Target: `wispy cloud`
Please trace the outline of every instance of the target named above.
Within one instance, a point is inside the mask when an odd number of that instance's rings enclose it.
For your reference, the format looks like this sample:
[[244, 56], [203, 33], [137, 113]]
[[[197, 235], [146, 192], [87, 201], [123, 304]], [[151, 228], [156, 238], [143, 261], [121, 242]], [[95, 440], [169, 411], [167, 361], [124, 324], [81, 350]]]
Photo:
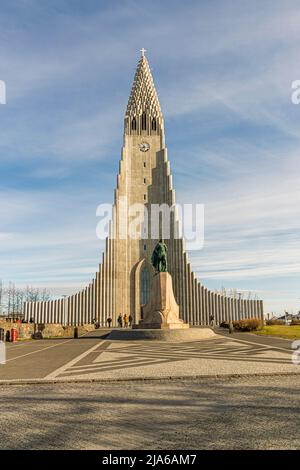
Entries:
[[287, 306], [297, 309], [296, 282], [300, 277], [299, 258], [299, 108], [290, 102], [290, 83], [299, 77], [298, 54], [300, 12], [296, 1], [267, 0], [263, 2], [191, 1], [188, 8], [179, 1], [152, 2], [152, 9], [146, 1], [80, 2], [55, 0], [47, 4], [32, 0], [22, 2], [4, 0], [1, 4], [0, 33], [0, 78], [7, 82], [7, 105], [0, 108], [0, 277], [49, 286], [57, 294], [80, 286], [92, 276], [100, 259], [103, 246], [95, 237], [95, 209], [98, 203], [111, 201], [122, 141], [123, 116], [139, 49], [146, 46], [165, 117], [169, 153], [178, 202], [200, 202], [205, 204], [206, 229], [204, 250], [189, 253], [194, 269], [211, 288], [219, 288], [221, 284], [242, 289], [263, 290], [270, 308], [281, 310]]

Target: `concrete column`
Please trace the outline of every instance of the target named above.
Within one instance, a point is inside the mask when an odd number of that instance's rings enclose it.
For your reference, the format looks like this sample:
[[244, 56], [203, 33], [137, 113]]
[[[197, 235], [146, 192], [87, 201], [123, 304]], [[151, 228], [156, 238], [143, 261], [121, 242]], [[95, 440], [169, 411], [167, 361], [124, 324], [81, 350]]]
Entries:
[[217, 313], [216, 304], [216, 296], [215, 292], [211, 292], [211, 308], [212, 314], [214, 317], [215, 326], [217, 323], [217, 316], [216, 311]]
[[108, 241], [106, 244], [105, 269], [104, 286], [104, 302], [105, 306], [104, 311], [104, 316], [103, 320], [105, 326], [106, 323], [106, 320], [108, 316], [109, 304], [109, 290], [108, 281], [109, 277], [108, 254]]
[[246, 313], [246, 301], [244, 298], [242, 301], [243, 315], [243, 319], [246, 319], [247, 318]]
[[100, 267], [99, 284], [99, 308], [100, 312], [99, 317], [99, 322], [102, 327], [103, 309], [103, 266], [101, 263]]
[[222, 314], [222, 321], [226, 321], [226, 315], [225, 302], [225, 298], [223, 294], [221, 294], [220, 297], [220, 306]]
[[79, 319], [79, 325], [86, 323], [86, 313], [87, 307], [86, 309], [87, 299], [87, 289], [85, 288], [82, 293], [82, 313]]
[[223, 320], [222, 315], [221, 302], [221, 298], [219, 293], [217, 294], [216, 295], [216, 300], [217, 318], [218, 324], [221, 324]]
[[99, 266], [99, 270], [96, 274], [95, 285], [95, 315], [96, 319], [99, 323], [100, 320], [99, 316], [100, 318], [99, 299], [99, 284], [100, 272], [100, 268]]
[[211, 299], [212, 301], [211, 296], [211, 291], [209, 290], [207, 291], [208, 295], [207, 297], [208, 303], [208, 323], [210, 323], [210, 316], [212, 313], [212, 307], [211, 303], [212, 305]]
[[56, 301], [56, 323], [59, 324], [60, 322], [60, 311], [59, 309], [60, 305], [60, 301], [58, 298]]
[[97, 322], [96, 300], [96, 292], [97, 286], [96, 277], [93, 281], [92, 288], [92, 311], [91, 315], [92, 319], [95, 318]]
[[225, 320], [227, 323], [229, 319], [228, 314], [228, 305], [227, 298], [228, 300], [227, 296], [224, 296], [223, 300], [224, 304], [224, 312]]
[[63, 320], [63, 314], [62, 309], [63, 305], [62, 303], [62, 299], [59, 299], [58, 304], [59, 309], [58, 312], [59, 316], [59, 320], [58, 323], [61, 324], [62, 324]]
[[75, 294], [70, 297], [70, 306], [68, 314], [68, 323], [69, 325], [73, 325], [73, 314], [76, 308], [76, 294]]
[[206, 315], [205, 322], [206, 320], [206, 325], [209, 325], [210, 321], [209, 320], [210, 311], [209, 313], [210, 306], [209, 299], [209, 291], [206, 287], [205, 292], [205, 299], [206, 311]]
[[224, 308], [224, 298], [222, 294], [219, 294], [219, 299], [218, 304], [219, 312], [220, 322], [223, 322], [224, 320], [225, 315]]
[[42, 321], [40, 322], [44, 323], [47, 323], [47, 321], [45, 313], [45, 302], [41, 302], [40, 308], [41, 312], [41, 317]]
[[108, 281], [109, 275], [108, 256], [106, 251], [105, 260], [105, 265], [104, 263], [105, 268], [104, 285], [104, 302], [105, 307], [104, 309], [103, 324], [105, 327], [107, 316], [108, 318], [109, 300], [109, 290]]
[[93, 306], [92, 301], [93, 301], [92, 294], [93, 283], [91, 282], [87, 290], [87, 305], [86, 320], [87, 324], [91, 324], [92, 322], [92, 313], [93, 315], [92, 306]]
[[193, 286], [193, 274], [192, 272], [190, 263], [188, 264], [189, 282], [189, 313], [191, 324], [194, 325], [194, 314], [195, 316], [194, 307]]
[[254, 307], [254, 303], [252, 299], [250, 302], [251, 313], [251, 317], [255, 317], [255, 316], [254, 309], [255, 311]]
[[56, 299], [55, 302], [55, 323], [58, 324], [59, 322], [59, 299]]
[[77, 316], [79, 315], [80, 305], [80, 298], [79, 293], [76, 293], [75, 300], [75, 308], [72, 314], [72, 325], [75, 326], [76, 326], [76, 324]]
[[184, 276], [185, 294], [185, 321], [189, 322], [189, 298], [188, 300], [189, 292], [189, 284], [188, 277], [187, 258], [186, 254], [185, 252], [184, 259]]
[[185, 292], [183, 275], [184, 273], [184, 260], [182, 248], [182, 239], [178, 240], [178, 241], [180, 253], [178, 253], [179, 261], [179, 269], [182, 276], [179, 281], [180, 296], [181, 314], [181, 319], [185, 319]]
[[106, 301], [105, 300], [105, 274], [106, 272], [105, 263], [106, 262], [102, 263], [102, 277], [101, 296], [102, 313], [101, 320], [101, 326], [105, 326], [104, 320], [105, 316]]
[[29, 302], [30, 315], [34, 320], [34, 322], [37, 322], [37, 318], [35, 317], [34, 304], [33, 302]]
[[231, 317], [232, 321], [235, 321], [235, 314], [234, 303], [234, 299], [232, 298], [231, 297], [230, 301]]
[[234, 320], [236, 321], [238, 318], [238, 299], [236, 298], [234, 298]]
[[67, 312], [66, 317], [66, 321], [67, 325], [70, 325], [70, 315], [71, 305], [71, 301], [73, 296], [69, 296], [66, 300]]
[[77, 308], [75, 319], [74, 326], [78, 326], [79, 324], [80, 319], [82, 315], [82, 292], [81, 290], [78, 294], [78, 310]]
[[23, 305], [23, 313], [25, 321], [28, 321], [29, 320], [28, 315], [28, 311], [27, 302], [24, 302]]
[[248, 302], [250, 302], [247, 298], [246, 302], [246, 306], [247, 318], [250, 318], [251, 316], [250, 307], [250, 303]]
[[194, 280], [194, 290], [195, 308], [195, 324], [198, 325], [200, 324], [199, 311], [199, 299], [198, 282], [196, 278]]
[[47, 301], [47, 322], [50, 323], [51, 323], [51, 302], [49, 301]]
[[259, 303], [260, 309], [259, 307], [260, 319], [263, 320], [264, 318], [264, 307], [263, 300], [260, 300]]
[[[173, 252], [174, 272], [174, 291], [176, 300], [179, 305], [180, 305], [181, 295], [180, 296], [179, 279], [179, 261], [178, 244], [178, 240], [174, 239], [172, 244], [173, 248]], [[172, 213], [171, 215], [173, 223], [172, 224], [172, 232], [174, 233], [173, 225], [174, 223], [174, 214]], [[180, 314], [181, 316], [181, 311]]]
[[112, 309], [113, 299], [112, 280], [113, 279], [112, 276], [113, 272], [112, 267], [112, 241], [113, 240], [109, 239], [109, 282], [109, 309], [107, 314], [107, 318], [110, 317], [112, 318], [112, 313], [113, 315]]
[[[111, 312], [112, 324], [114, 325], [116, 321], [115, 302], [116, 291], [115, 290], [115, 240], [111, 238]], [[112, 233], [114, 233], [114, 228], [112, 225]]]
[[61, 308], [60, 310], [61, 303], [61, 299], [57, 299], [57, 310], [56, 317], [57, 321], [56, 322], [57, 324], [61, 324]]
[[198, 290], [198, 294], [199, 312], [199, 325], [202, 325], [203, 310], [202, 297], [202, 286], [199, 281], [197, 286]]
[[231, 302], [231, 298], [229, 297], [227, 297], [227, 305], [228, 319], [229, 321], [232, 320]]

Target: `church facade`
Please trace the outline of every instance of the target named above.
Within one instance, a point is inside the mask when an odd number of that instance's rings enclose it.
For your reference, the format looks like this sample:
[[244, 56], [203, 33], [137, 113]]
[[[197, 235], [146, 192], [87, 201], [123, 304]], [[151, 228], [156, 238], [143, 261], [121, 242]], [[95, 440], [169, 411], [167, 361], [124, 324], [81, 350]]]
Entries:
[[[162, 224], [158, 223], [157, 238], [150, 237], [153, 230], [151, 213], [152, 207], [164, 205], [170, 208], [174, 207], [175, 196], [165, 142], [164, 121], [147, 58], [143, 51], [138, 63], [124, 121], [124, 138], [114, 200], [113, 213], [105, 248], [99, 269], [91, 283], [83, 290], [66, 298], [41, 302], [25, 302], [24, 307], [25, 320], [33, 319], [36, 323], [57, 323], [76, 325], [97, 322], [104, 327], [109, 317], [116, 326], [119, 314], [127, 314], [132, 316], [135, 324], [141, 319], [142, 306], [147, 302], [154, 272], [151, 263], [152, 252], [159, 239], [163, 237]], [[168, 269], [172, 277], [175, 297], [180, 309], [180, 318], [192, 325], [209, 325], [212, 315], [216, 324], [229, 320], [254, 317], [263, 318], [263, 302], [259, 300], [248, 300], [233, 298], [209, 290], [197, 279], [188, 260], [183, 237], [179, 236], [179, 224], [175, 211], [170, 210], [169, 238], [164, 240], [168, 249]], [[124, 218], [124, 207], [144, 207], [147, 211], [148, 217], [141, 222], [138, 234], [134, 237], [129, 235], [130, 218]]]

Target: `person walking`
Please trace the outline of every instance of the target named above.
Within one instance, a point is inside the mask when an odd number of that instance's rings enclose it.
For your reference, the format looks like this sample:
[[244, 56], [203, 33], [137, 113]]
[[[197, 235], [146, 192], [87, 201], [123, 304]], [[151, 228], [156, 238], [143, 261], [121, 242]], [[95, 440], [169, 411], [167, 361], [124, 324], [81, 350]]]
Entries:
[[118, 325], [121, 329], [123, 327], [123, 323], [122, 316], [120, 313], [117, 320], [118, 324]]
[[109, 328], [111, 327], [112, 322], [112, 318], [110, 317], [108, 318], [107, 318], [106, 322]]
[[129, 327], [132, 327], [133, 318], [131, 314], [129, 316]]

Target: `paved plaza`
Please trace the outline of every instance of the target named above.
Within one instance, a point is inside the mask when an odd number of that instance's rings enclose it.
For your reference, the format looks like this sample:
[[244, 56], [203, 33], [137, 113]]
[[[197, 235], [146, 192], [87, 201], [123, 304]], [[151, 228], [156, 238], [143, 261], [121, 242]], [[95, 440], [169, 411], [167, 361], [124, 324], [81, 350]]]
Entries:
[[171, 343], [151, 341], [110, 341], [103, 338], [103, 332], [95, 331], [77, 340], [71, 339], [31, 341], [8, 345], [8, 363], [0, 368], [1, 379], [0, 388], [1, 411], [0, 420], [0, 449], [228, 449], [300, 449], [300, 443], [298, 434], [299, 424], [300, 367], [291, 363], [291, 342], [277, 338], [264, 338], [249, 334], [219, 334], [210, 340]]
[[199, 449], [299, 449], [299, 405], [300, 385], [299, 376], [273, 377], [214, 378], [208, 379], [154, 381], [146, 382], [128, 381], [120, 383], [51, 384], [0, 386], [1, 413], [0, 418], [0, 447], [6, 449]]
[[77, 340], [71, 339], [62, 339], [20, 342], [16, 344], [7, 344], [7, 364], [0, 366], [0, 382], [39, 381], [97, 381], [137, 379], [152, 379], [246, 375], [277, 374], [300, 374], [300, 366], [292, 363], [291, 341], [280, 339], [261, 338], [251, 334], [235, 334], [231, 336], [224, 334], [218, 334], [212, 339], [196, 341], [189, 341], [173, 343], [154, 341], [110, 341], [103, 338], [103, 332], [97, 330]]

